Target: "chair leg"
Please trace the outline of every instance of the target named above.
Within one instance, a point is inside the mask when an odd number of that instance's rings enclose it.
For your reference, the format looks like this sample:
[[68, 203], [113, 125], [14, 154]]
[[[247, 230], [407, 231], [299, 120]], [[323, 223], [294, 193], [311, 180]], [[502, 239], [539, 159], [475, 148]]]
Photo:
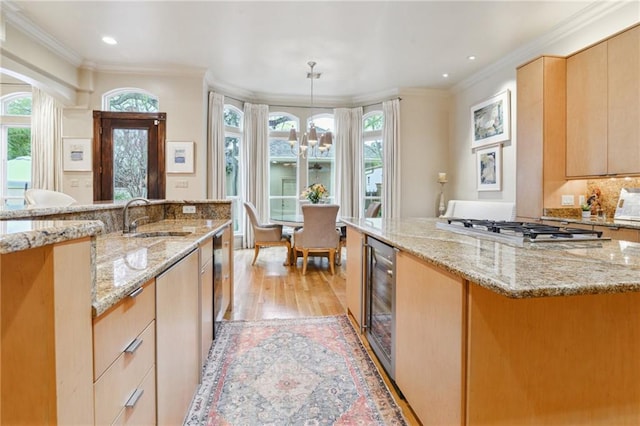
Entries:
[[330, 249], [329, 254], [329, 260], [330, 270], [332, 275], [335, 275], [335, 258], [336, 250], [334, 249]]
[[288, 241], [286, 244], [287, 250], [287, 255], [286, 259], [284, 263], [284, 266], [288, 266], [291, 265], [292, 254], [292, 250], [291, 245]]
[[252, 265], [254, 265], [257, 259], [260, 247], [257, 245], [255, 245], [254, 256], [252, 263]]
[[337, 253], [336, 261], [335, 263], [340, 266], [341, 264], [341, 253], [342, 247], [341, 243], [339, 243]]
[[304, 249], [303, 250], [303, 269], [302, 274], [305, 275], [306, 275], [307, 264], [308, 258], [308, 250]]

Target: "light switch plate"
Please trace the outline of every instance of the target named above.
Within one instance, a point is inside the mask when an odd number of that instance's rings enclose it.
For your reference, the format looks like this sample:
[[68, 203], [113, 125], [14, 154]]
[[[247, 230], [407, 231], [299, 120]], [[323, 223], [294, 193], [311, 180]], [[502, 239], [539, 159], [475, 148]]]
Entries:
[[573, 206], [574, 204], [574, 196], [572, 195], [562, 195], [562, 197], [561, 204], [564, 206]]
[[183, 206], [183, 213], [186, 214], [195, 214], [196, 212], [196, 207], [194, 206]]

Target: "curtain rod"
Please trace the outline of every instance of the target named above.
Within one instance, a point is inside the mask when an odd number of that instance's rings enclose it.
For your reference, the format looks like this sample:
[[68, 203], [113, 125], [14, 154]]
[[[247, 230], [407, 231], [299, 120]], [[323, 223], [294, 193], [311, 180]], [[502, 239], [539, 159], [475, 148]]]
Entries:
[[[273, 104], [275, 105], [268, 104], [269, 107], [288, 108], [302, 108], [311, 109], [309, 108], [316, 109], [334, 109], [338, 107], [326, 106], [313, 106], [315, 107], [307, 106], [281, 105]], [[393, 100], [398, 99], [396, 100], [402, 101], [401, 97], [394, 98], [388, 99], [374, 103], [365, 105], [357, 105], [351, 108], [360, 107], [365, 108], [376, 105], [381, 104], [386, 101]], [[243, 105], [246, 101], [235, 98], [231, 96], [224, 95], [225, 97], [242, 103]]]

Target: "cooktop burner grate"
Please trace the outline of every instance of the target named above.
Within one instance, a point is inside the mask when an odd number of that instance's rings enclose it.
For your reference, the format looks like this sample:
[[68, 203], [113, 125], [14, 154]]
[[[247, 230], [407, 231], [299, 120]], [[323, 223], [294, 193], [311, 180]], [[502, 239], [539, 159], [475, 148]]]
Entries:
[[497, 234], [501, 237], [507, 238], [517, 242], [530, 242], [545, 241], [598, 240], [609, 239], [602, 237], [602, 232], [598, 231], [579, 228], [565, 227], [556, 226], [538, 223], [511, 221], [501, 221], [455, 218], [448, 218], [447, 221], [449, 225], [446, 229], [456, 230], [461, 231], [466, 230], [469, 232], [460, 232], [463, 233], [486, 235], [493, 235]]

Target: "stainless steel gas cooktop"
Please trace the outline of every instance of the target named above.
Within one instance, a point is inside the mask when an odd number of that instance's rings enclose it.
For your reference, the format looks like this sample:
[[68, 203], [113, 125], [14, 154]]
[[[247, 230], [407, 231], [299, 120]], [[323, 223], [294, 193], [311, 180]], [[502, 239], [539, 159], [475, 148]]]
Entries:
[[487, 237], [493, 240], [522, 244], [526, 242], [532, 243], [545, 242], [597, 241], [609, 240], [610, 238], [601, 236], [603, 232], [565, 226], [555, 226], [538, 223], [527, 222], [501, 221], [454, 218], [449, 218], [444, 222], [438, 222], [436, 228], [447, 230], [466, 235]]

